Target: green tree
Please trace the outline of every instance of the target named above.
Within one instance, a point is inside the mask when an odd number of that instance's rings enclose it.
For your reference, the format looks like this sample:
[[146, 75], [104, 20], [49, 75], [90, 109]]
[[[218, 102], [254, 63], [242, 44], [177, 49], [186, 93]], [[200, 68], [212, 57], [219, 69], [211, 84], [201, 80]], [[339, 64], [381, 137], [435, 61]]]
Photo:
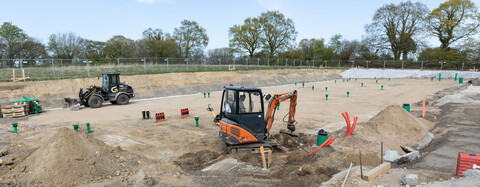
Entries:
[[283, 14], [278, 11], [268, 11], [261, 14], [259, 18], [264, 33], [264, 37], [262, 41], [264, 48], [268, 49], [270, 58], [272, 57], [279, 51], [287, 49], [292, 47], [297, 35], [294, 24], [293, 20], [289, 18], [285, 18]]
[[428, 28], [431, 32], [431, 33], [437, 37], [441, 43], [441, 48], [446, 49], [453, 43], [461, 39], [465, 38], [474, 34], [478, 32], [478, 28], [480, 25], [480, 15], [475, 5], [472, 1], [468, 0], [450, 0], [441, 4], [428, 15], [429, 22]]
[[188, 58], [192, 49], [199, 49], [203, 50], [208, 44], [209, 39], [206, 33], [206, 29], [202, 27], [195, 21], [183, 20], [180, 27], [174, 29], [173, 38], [177, 45], [180, 54], [186, 58]]
[[333, 49], [334, 53], [338, 53], [338, 51], [341, 45], [341, 41], [342, 35], [338, 34], [335, 34], [335, 35], [331, 37], [329, 41], [328, 46]]
[[310, 60], [313, 59], [314, 55], [314, 50], [317, 40], [313, 38], [311, 39], [303, 39], [299, 42], [298, 47], [299, 53], [300, 51], [300, 56], [304, 59]]
[[208, 50], [207, 55], [209, 56], [207, 57], [213, 59], [224, 58], [228, 58], [232, 59], [234, 58], [234, 54], [235, 50], [231, 48], [225, 47], [223, 48], [217, 48]]
[[255, 50], [261, 46], [262, 33], [262, 26], [258, 18], [248, 18], [244, 20], [244, 25], [235, 25], [229, 28], [229, 33], [230, 41], [229, 43], [230, 47], [240, 50], [246, 50], [251, 58], [254, 54]]
[[418, 36], [420, 38], [424, 32], [426, 21], [426, 17], [429, 11], [426, 5], [418, 2], [414, 3], [407, 1], [408, 2], [403, 2], [397, 5], [393, 4], [387, 4], [378, 9], [375, 13], [373, 18], [373, 22], [365, 27], [367, 35], [369, 41], [372, 41], [377, 48], [382, 49], [390, 49], [394, 56], [395, 60], [399, 60], [401, 56], [405, 61], [408, 57], [408, 53], [415, 52], [418, 40], [414, 38]]
[[142, 34], [143, 38], [137, 42], [139, 50], [139, 56], [162, 57], [166, 57], [177, 56], [177, 46], [174, 40], [169, 33], [163, 33], [162, 29], [157, 29], [147, 28]]
[[68, 32], [70, 33], [58, 33], [50, 35], [48, 45], [48, 49], [52, 54], [53, 57], [57, 58], [68, 59], [72, 59], [78, 57], [80, 57], [82, 50], [83, 45], [82, 43], [84, 40], [72, 32]]
[[133, 40], [120, 35], [115, 35], [117, 36], [114, 36], [106, 42], [106, 45], [104, 49], [104, 52], [107, 58], [124, 58], [133, 57], [135, 53], [136, 49], [136, 44]]
[[82, 49], [82, 53], [81, 57], [89, 59], [101, 59], [106, 57], [104, 50], [105, 46], [106, 48], [106, 43], [101, 41], [86, 40], [86, 39], [82, 42], [83, 46]]
[[19, 50], [18, 56], [14, 58], [33, 59], [40, 58], [44, 58], [48, 56], [45, 45], [41, 43], [41, 42], [37, 40], [32, 38], [28, 38], [27, 40], [22, 43], [21, 44], [21, 50]]
[[453, 61], [458, 62], [467, 60], [467, 54], [456, 49], [450, 49], [448, 50], [440, 47], [438, 48], [428, 48], [422, 51], [419, 56], [418, 58], [419, 60], [438, 61]]
[[8, 58], [15, 58], [15, 54], [20, 52], [21, 48], [22, 47], [17, 47], [20, 46], [27, 38], [28, 40], [28, 35], [21, 29], [18, 26], [14, 25], [10, 22], [4, 22], [0, 28], [0, 43], [3, 44], [3, 55], [1, 56]]
[[325, 39], [323, 38], [316, 40], [315, 46], [313, 52], [315, 56], [322, 60], [333, 60], [333, 59], [335, 56], [334, 49], [326, 46], [325, 43]]

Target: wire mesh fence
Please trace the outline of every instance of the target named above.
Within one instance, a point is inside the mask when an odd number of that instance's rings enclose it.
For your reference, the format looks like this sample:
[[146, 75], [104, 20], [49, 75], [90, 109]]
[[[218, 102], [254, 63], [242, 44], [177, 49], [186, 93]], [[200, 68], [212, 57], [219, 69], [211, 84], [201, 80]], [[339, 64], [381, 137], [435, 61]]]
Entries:
[[471, 69], [478, 68], [480, 62], [466, 61], [405, 61], [383, 60], [316, 60], [273, 58], [119, 58], [111, 59], [0, 59], [0, 81], [11, 81], [15, 72], [15, 78], [24, 77], [34, 80], [60, 79], [69, 78], [95, 77], [105, 73], [120, 73], [125, 75], [166, 73], [177, 72], [221, 71], [234, 70], [277, 69], [314, 68], [345, 69], [352, 68], [401, 69], [440, 70], [448, 70], [467, 71]]

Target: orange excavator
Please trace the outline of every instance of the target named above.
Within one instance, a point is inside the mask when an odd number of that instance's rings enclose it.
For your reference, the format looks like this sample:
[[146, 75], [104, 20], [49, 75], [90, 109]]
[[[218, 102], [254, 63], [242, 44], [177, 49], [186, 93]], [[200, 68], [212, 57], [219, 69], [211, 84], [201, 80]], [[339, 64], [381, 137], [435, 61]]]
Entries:
[[[290, 99], [290, 106], [288, 116], [288, 120], [283, 119], [287, 124], [288, 131], [283, 129], [279, 132], [299, 137], [294, 133], [296, 124], [295, 117], [297, 98], [297, 90], [289, 92], [275, 95], [273, 97], [269, 94], [264, 97], [260, 88], [241, 86], [225, 86], [222, 97], [222, 101], [220, 111], [216, 118], [219, 123], [219, 136], [222, 141], [226, 143], [227, 147], [227, 153], [231, 153], [239, 151], [244, 151], [255, 152], [262, 146], [266, 149], [273, 150], [273, 147], [278, 145], [273, 141], [269, 140], [270, 132], [274, 121], [275, 113], [281, 102]], [[264, 100], [268, 102], [268, 107], [265, 117], [264, 108]]]

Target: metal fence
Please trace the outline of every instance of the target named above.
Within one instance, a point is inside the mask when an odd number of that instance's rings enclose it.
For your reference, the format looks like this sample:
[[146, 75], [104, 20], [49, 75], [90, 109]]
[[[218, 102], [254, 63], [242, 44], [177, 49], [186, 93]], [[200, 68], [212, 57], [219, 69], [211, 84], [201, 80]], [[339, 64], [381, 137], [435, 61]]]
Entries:
[[[221, 71], [232, 70], [273, 69], [317, 68], [344, 69], [353, 67], [358, 68], [399, 69], [442, 70], [451, 70], [466, 71], [474, 68], [478, 68], [480, 62], [464, 61], [404, 61], [382, 60], [350, 60], [346, 61], [338, 60], [304, 60], [300, 59], [268, 58], [192, 58], [119, 58], [115, 59], [9, 59], [0, 59], [0, 81], [10, 81], [13, 77], [13, 69], [15, 69], [15, 77], [28, 77], [34, 80], [59, 79], [70, 78], [95, 77], [103, 73], [113, 73], [118, 72], [125, 75], [166, 73], [175, 72]], [[22, 76], [22, 69], [25, 74]]]

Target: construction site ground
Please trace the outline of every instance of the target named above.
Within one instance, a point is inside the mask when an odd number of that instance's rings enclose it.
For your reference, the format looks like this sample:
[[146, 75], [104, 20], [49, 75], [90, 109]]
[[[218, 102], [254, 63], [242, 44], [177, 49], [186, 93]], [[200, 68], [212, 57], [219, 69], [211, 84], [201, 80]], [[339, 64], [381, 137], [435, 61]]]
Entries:
[[[3, 162], [0, 166], [0, 184], [19, 186], [31, 185], [50, 186], [71, 186], [75, 185], [102, 186], [261, 186], [340, 186], [344, 176], [334, 175], [345, 170], [352, 162], [354, 167], [346, 186], [371, 186], [379, 183], [388, 186], [400, 186], [401, 175], [412, 173], [418, 174], [420, 183], [451, 179], [454, 175], [457, 151], [466, 150], [479, 153], [480, 149], [473, 141], [478, 138], [478, 128], [472, 124], [478, 121], [478, 106], [473, 103], [467, 105], [450, 103], [440, 106], [436, 105], [442, 98], [467, 89], [466, 84], [460, 85], [452, 79], [435, 80], [425, 79], [378, 79], [342, 79], [337, 75], [342, 71], [306, 70], [275, 70], [274, 74], [268, 71], [245, 71], [241, 73], [230, 72], [184, 73], [168, 74], [178, 81], [165, 81], [163, 86], [161, 79], [149, 86], [147, 80], [160, 79], [167, 75], [147, 75], [125, 77], [131, 86], [138, 82], [141, 99], [133, 100], [128, 106], [108, 105], [95, 109], [82, 107], [79, 111], [49, 110], [37, 116], [0, 119], [0, 150], [8, 150], [0, 156]], [[287, 129], [282, 119], [288, 112], [288, 103], [281, 103], [271, 131], [273, 138], [281, 143], [281, 148], [273, 150], [272, 161], [268, 170], [263, 169], [260, 153], [245, 153], [225, 154], [225, 145], [218, 137], [219, 128], [214, 124], [212, 115], [206, 109], [209, 104], [218, 114], [221, 100], [221, 85], [235, 84], [261, 87], [264, 94], [274, 94], [297, 90], [299, 95], [296, 114], [297, 130], [302, 140], [298, 142], [296, 138], [278, 133], [280, 129]], [[400, 144], [415, 147], [429, 131], [440, 137], [422, 153], [422, 158], [414, 163], [394, 167], [375, 181], [368, 182], [360, 180], [358, 169], [358, 147], [362, 148], [363, 169], [368, 170], [380, 164], [380, 139], [384, 138], [384, 150], [396, 150], [401, 153]], [[307, 154], [316, 147], [316, 134], [319, 129], [324, 129], [337, 138], [330, 146], [320, 149], [312, 155]], [[55, 83], [69, 84], [69, 95], [86, 80], [64, 80], [44, 81], [35, 83], [35, 87], [53, 87]], [[358, 115], [359, 121], [352, 135], [344, 138], [346, 127], [341, 112], [348, 112], [351, 118]], [[456, 144], [447, 140], [462, 131], [471, 146], [459, 149]], [[39, 88], [38, 96], [45, 98], [46, 103], [57, 103], [59, 96], [55, 95], [49, 101], [47, 88]], [[30, 86], [16, 87], [12, 83], [1, 83], [0, 87], [10, 87], [18, 96]], [[155, 112], [165, 112], [166, 122], [156, 123], [154, 119]], [[426, 115], [425, 119], [420, 118], [422, 97], [427, 99]], [[163, 89], [180, 89], [166, 94], [148, 94], [149, 90], [159, 91]], [[190, 117], [181, 119], [180, 112], [181, 108], [189, 108]], [[142, 120], [142, 110], [150, 110], [150, 120]], [[444, 120], [446, 115], [450, 122], [462, 123], [462, 128], [453, 127]], [[412, 112], [408, 113], [400, 107], [405, 103], [410, 103]], [[19, 122], [18, 134], [13, 133], [12, 122]], [[86, 134], [86, 122], [91, 124], [92, 134]], [[73, 131], [72, 124], [80, 124], [79, 134]], [[195, 127], [194, 116], [199, 116], [199, 127]], [[203, 92], [211, 91], [210, 98], [204, 98]], [[446, 166], [439, 169], [436, 165], [437, 160]], [[478, 102], [479, 94], [468, 97]], [[284, 74], [283, 80], [278, 80], [277, 74]], [[448, 159], [441, 155], [447, 150]], [[7, 99], [5, 90], [0, 96]], [[268, 73], [272, 75], [269, 79], [263, 77]], [[52, 104], [54, 109], [62, 104]], [[463, 115], [447, 115], [456, 112]], [[89, 83], [96, 81], [88, 79]]]

